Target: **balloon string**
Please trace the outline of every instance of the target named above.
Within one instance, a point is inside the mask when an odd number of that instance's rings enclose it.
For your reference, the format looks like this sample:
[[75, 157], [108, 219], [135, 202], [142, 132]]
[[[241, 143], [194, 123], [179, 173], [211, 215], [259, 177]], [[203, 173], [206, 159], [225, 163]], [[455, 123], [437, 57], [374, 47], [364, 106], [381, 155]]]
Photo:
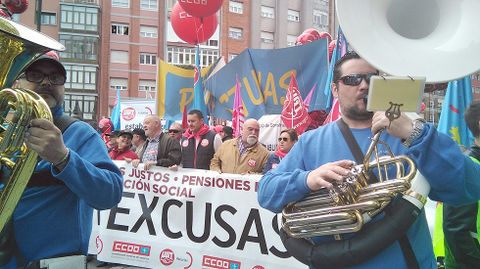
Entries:
[[[195, 28], [196, 38], [195, 43], [198, 44], [199, 44], [199, 40], [204, 40], [203, 39], [204, 35], [204, 27], [203, 29], [204, 24], [203, 17], [200, 17], [200, 25], [197, 25], [197, 20], [194, 20]], [[202, 39], [200, 37], [200, 30], [202, 34]]]

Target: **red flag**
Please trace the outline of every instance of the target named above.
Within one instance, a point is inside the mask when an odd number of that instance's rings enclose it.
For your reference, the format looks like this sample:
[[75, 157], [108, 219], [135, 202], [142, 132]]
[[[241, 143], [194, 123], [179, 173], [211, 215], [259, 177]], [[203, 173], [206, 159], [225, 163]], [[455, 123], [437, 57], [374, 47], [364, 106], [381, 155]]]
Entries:
[[236, 88], [235, 92], [233, 109], [232, 116], [232, 126], [234, 133], [234, 137], [238, 137], [240, 135], [240, 131], [243, 125], [244, 121], [244, 115], [243, 104], [241, 94], [241, 88], [240, 83], [237, 75], [236, 80]]
[[292, 72], [289, 86], [281, 115], [282, 120], [286, 127], [295, 129], [299, 135], [300, 134], [303, 133], [305, 129], [310, 125], [311, 120], [308, 113], [308, 109], [305, 105], [303, 101], [300, 93], [298, 87], [296, 79]]
[[337, 120], [337, 119], [341, 117], [340, 109], [339, 105], [338, 100], [337, 98], [334, 98], [333, 102], [332, 107], [323, 124], [324, 125]]
[[182, 129], [186, 130], [188, 126], [187, 119], [187, 107], [185, 104], [182, 117]]

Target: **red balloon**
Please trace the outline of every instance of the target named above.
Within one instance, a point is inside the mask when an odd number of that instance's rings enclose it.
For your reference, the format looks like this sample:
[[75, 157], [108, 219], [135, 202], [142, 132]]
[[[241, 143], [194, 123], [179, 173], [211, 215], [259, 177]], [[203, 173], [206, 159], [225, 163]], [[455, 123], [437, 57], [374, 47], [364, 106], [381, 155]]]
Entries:
[[193, 16], [198, 17], [207, 17], [217, 12], [220, 8], [222, 4], [223, 0], [178, 0], [178, 2], [187, 13]]
[[332, 40], [329, 44], [328, 48], [329, 56], [330, 61], [334, 50], [336, 46], [337, 41], [336, 40]]
[[319, 35], [320, 35], [320, 39], [324, 38], [327, 39], [327, 43], [329, 44], [332, 40], [332, 39], [331, 35], [327, 32], [320, 32]]
[[172, 27], [175, 32], [179, 38], [188, 43], [195, 45], [206, 41], [215, 33], [218, 23], [216, 14], [204, 18], [194, 17], [189, 15], [177, 2], [172, 9], [171, 15], [171, 19]]
[[23, 13], [28, 7], [28, 0], [5, 0], [3, 1], [6, 7], [13, 13]]
[[331, 43], [331, 35], [327, 32], [321, 32], [319, 33], [316, 29], [312, 28], [308, 28], [310, 29], [306, 29], [303, 33], [298, 36], [296, 41], [296, 45], [303, 45], [309, 42], [312, 42], [316, 40], [324, 38], [327, 39], [327, 43]]

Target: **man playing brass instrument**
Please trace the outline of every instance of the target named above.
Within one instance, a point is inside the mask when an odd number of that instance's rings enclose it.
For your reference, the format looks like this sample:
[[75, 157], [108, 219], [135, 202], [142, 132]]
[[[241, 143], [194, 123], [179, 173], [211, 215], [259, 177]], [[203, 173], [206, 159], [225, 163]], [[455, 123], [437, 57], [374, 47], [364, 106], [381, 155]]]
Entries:
[[[364, 154], [371, 142], [372, 134], [386, 127], [386, 132], [381, 133], [380, 140], [388, 144], [395, 155], [405, 155], [412, 159], [420, 172], [424, 175], [431, 187], [429, 198], [458, 205], [476, 201], [480, 196], [480, 166], [463, 154], [453, 140], [447, 136], [437, 132], [433, 125], [417, 120], [413, 121], [403, 114], [391, 122], [383, 112], [367, 112], [365, 99], [368, 93], [370, 76], [378, 74], [378, 70], [354, 53], [348, 53], [335, 64], [332, 88], [334, 96], [338, 98], [344, 122]], [[339, 124], [334, 122], [304, 134], [277, 168], [264, 175], [259, 183], [258, 198], [260, 205], [274, 212], [280, 212], [287, 204], [301, 200], [310, 193], [325, 188], [332, 188], [332, 182], [342, 182], [351, 171], [354, 157], [340, 130]], [[349, 251], [350, 244], [344, 244], [342, 249], [329, 249], [313, 257], [305, 258], [307, 264], [312, 268], [437, 268], [424, 210], [423, 209], [403, 236], [407, 239], [407, 246], [397, 240], [367, 258], [353, 255]], [[333, 235], [312, 238], [316, 247], [323, 244], [337, 242]], [[314, 258], [328, 259], [334, 251], [340, 257], [328, 265]], [[354, 240], [363, 230], [353, 233], [341, 234], [342, 240]], [[382, 213], [375, 216], [367, 226], [388, 218]], [[365, 251], [376, 246], [372, 244], [367, 246]], [[367, 233], [364, 239], [370, 240], [379, 238], [369, 238]], [[397, 230], [391, 230], [389, 234], [396, 234]]]
[[39, 94], [47, 103], [53, 115], [54, 123], [44, 119], [32, 119], [25, 134], [25, 142], [28, 147], [38, 153], [40, 159], [32, 176], [12, 217], [14, 244], [6, 248], [17, 250], [9, 263], [0, 268], [15, 268], [25, 266], [25, 268], [41, 268], [39, 262], [55, 264], [56, 268], [72, 268], [72, 263], [58, 263], [61, 257], [68, 257], [81, 263], [87, 253], [89, 238], [91, 233], [93, 208], [104, 209], [113, 207], [120, 201], [122, 194], [122, 176], [116, 165], [112, 162], [98, 133], [87, 123], [80, 121], [71, 121], [63, 115], [64, 84], [66, 79], [66, 70], [54, 55], [45, 54], [28, 66], [15, 83], [14, 88], [27, 88]]

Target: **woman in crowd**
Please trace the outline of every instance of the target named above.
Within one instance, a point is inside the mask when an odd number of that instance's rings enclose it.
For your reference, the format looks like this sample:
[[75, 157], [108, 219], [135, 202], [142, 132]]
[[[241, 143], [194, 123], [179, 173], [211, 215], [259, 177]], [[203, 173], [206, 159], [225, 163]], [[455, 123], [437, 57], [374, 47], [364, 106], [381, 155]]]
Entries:
[[297, 141], [298, 139], [298, 135], [295, 129], [286, 129], [281, 131], [280, 135], [278, 139], [278, 145], [277, 150], [273, 153], [271, 153], [264, 168], [263, 172], [264, 174], [270, 170], [275, 168], [286, 155]]

